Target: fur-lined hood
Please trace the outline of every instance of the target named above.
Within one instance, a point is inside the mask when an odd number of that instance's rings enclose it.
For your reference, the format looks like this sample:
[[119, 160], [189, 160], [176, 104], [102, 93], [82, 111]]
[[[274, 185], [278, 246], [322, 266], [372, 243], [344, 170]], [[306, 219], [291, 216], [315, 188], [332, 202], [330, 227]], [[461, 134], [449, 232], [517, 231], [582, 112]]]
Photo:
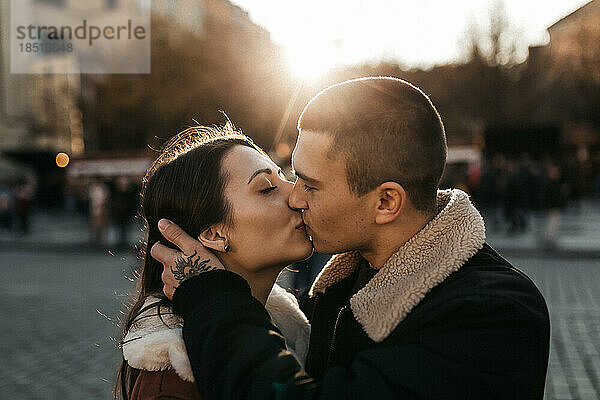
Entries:
[[[350, 299], [350, 306], [355, 317], [369, 337], [376, 342], [383, 341], [425, 296], [433, 288], [457, 270], [483, 247], [485, 240], [485, 227], [482, 217], [472, 204], [467, 194], [459, 189], [437, 191], [438, 214], [422, 229], [392, 255], [369, 282]], [[326, 288], [340, 281], [352, 273], [357, 267], [362, 258], [357, 250], [333, 256], [317, 277], [309, 292], [310, 297], [325, 292]]]
[[[131, 367], [143, 370], [153, 371], [164, 370], [172, 367], [181, 379], [186, 381], [195, 382], [182, 335], [183, 320], [168, 307], [161, 307], [159, 316], [157, 307], [152, 307], [139, 315], [124, 338], [122, 348], [124, 358]], [[295, 297], [279, 286], [275, 284], [267, 300], [265, 307], [269, 313], [273, 322], [283, 333], [288, 349], [303, 365], [307, 355], [310, 333], [310, 325], [306, 317], [302, 312]], [[143, 309], [160, 300], [155, 297], [149, 297], [145, 302]]]

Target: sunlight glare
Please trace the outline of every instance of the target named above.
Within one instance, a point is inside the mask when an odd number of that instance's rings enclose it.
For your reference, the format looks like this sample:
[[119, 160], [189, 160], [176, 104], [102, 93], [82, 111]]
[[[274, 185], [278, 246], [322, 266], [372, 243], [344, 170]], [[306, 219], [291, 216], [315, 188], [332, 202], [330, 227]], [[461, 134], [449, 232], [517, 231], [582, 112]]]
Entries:
[[322, 75], [332, 68], [336, 63], [333, 52], [322, 46], [316, 46], [310, 47], [305, 44], [299, 45], [288, 44], [285, 46], [288, 63], [293, 74], [304, 79], [313, 79]]

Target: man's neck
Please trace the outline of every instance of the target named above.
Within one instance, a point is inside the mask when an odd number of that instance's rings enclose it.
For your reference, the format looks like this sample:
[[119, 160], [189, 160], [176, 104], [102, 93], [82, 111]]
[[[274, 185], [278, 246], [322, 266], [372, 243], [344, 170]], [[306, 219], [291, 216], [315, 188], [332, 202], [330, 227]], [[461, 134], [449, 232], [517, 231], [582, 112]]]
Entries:
[[401, 247], [415, 235], [424, 228], [431, 219], [433, 219], [434, 215], [427, 215], [418, 214], [407, 222], [400, 223], [394, 226], [382, 227], [379, 233], [368, 248], [360, 251], [361, 256], [369, 262], [371, 268], [380, 269], [391, 256]]

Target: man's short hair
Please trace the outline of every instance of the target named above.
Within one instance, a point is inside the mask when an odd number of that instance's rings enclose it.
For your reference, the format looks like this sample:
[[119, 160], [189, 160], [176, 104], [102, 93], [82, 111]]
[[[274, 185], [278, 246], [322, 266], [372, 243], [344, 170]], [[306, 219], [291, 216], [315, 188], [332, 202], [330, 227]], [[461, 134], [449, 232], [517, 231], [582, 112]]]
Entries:
[[330, 135], [333, 139], [328, 154], [329, 159], [338, 159], [341, 155], [345, 162], [348, 185], [354, 194], [363, 196], [384, 182], [394, 181], [402, 186], [416, 209], [428, 213], [437, 212], [436, 194], [446, 161], [447, 149], [443, 123], [436, 109], [428, 97], [418, 88], [403, 80], [391, 77], [369, 77], [346, 81], [329, 87], [317, 94], [305, 107], [298, 121], [298, 130]]

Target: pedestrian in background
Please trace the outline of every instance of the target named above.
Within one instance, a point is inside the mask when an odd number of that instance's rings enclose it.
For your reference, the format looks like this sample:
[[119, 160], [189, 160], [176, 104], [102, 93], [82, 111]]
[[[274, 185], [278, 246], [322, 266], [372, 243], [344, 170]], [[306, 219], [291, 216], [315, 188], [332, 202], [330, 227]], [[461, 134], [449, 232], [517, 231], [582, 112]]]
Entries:
[[90, 185], [89, 192], [89, 204], [90, 242], [96, 244], [102, 244], [106, 243], [107, 238], [108, 212], [107, 208], [109, 199], [109, 193], [106, 184], [102, 182], [95, 182]]

